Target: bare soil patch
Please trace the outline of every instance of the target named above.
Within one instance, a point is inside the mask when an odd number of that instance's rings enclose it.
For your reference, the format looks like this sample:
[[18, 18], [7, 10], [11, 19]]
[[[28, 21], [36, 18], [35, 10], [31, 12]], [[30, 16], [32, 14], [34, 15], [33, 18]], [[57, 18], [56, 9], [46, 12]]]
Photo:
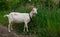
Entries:
[[8, 32], [8, 31], [7, 27], [0, 25], [0, 37], [35, 37], [35, 35], [31, 35], [19, 34], [19, 35], [14, 32], [16, 31]]

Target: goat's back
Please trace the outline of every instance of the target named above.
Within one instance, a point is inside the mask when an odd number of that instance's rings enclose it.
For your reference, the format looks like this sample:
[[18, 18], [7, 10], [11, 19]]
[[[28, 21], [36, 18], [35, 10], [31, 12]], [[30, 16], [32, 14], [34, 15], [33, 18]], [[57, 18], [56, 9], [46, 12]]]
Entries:
[[13, 21], [19, 23], [22, 22], [26, 22], [24, 21], [29, 22], [30, 20], [30, 18], [29, 13], [22, 13], [12, 12], [9, 14], [9, 18], [15, 20]]

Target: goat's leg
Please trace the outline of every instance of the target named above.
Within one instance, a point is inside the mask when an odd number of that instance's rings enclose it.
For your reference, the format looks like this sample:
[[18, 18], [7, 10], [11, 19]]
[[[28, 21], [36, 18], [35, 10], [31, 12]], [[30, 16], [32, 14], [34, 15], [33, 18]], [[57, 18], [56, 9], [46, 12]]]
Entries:
[[25, 26], [28, 33], [28, 26], [26, 22], [25, 21]]
[[25, 31], [25, 24], [24, 26], [24, 33]]
[[11, 25], [11, 30], [13, 30], [12, 23]]
[[8, 26], [8, 31], [11, 32], [10, 29], [10, 22]]

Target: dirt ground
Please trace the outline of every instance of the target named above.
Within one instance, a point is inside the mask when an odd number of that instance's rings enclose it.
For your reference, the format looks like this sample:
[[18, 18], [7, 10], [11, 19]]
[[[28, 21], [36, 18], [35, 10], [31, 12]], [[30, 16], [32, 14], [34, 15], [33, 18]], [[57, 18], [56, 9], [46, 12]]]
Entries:
[[19, 35], [14, 32], [8, 32], [8, 31], [7, 27], [0, 25], [0, 37], [35, 37], [35, 35], [31, 35], [19, 34]]

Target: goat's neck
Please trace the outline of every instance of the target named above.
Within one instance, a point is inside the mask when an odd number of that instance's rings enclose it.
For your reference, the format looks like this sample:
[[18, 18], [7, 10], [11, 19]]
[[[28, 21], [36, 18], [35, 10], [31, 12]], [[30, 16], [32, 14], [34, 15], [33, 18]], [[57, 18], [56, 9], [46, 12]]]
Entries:
[[33, 15], [32, 10], [30, 13], [30, 16], [32, 19]]

